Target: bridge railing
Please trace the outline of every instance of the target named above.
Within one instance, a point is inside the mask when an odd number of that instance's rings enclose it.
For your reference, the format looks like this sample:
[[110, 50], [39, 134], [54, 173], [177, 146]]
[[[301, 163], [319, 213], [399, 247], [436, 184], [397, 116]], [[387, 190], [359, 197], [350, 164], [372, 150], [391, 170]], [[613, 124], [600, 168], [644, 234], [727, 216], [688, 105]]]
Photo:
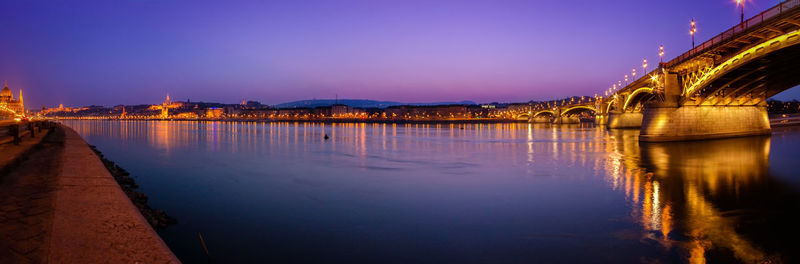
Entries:
[[722, 44], [734, 38], [739, 36], [750, 29], [756, 28], [764, 22], [783, 14], [796, 11], [797, 8], [800, 7], [800, 0], [788, 0], [781, 3], [735, 26], [688, 51], [666, 63], [666, 67], [672, 67], [685, 61], [712, 48]]

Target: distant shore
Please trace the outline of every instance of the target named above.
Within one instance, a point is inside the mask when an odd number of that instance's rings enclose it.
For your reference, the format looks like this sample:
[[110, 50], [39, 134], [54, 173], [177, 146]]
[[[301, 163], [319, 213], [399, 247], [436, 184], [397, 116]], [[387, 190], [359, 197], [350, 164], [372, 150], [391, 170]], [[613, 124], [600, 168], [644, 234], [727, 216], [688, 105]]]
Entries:
[[187, 121], [210, 122], [298, 122], [321, 123], [377, 123], [400, 124], [463, 124], [486, 123], [529, 123], [525, 120], [497, 119], [459, 119], [437, 120], [407, 120], [375, 119], [315, 119], [254, 119], [242, 118], [220, 119], [184, 119], [180, 118], [168, 119], [129, 119], [107, 118], [58, 118], [55, 120], [106, 120], [129, 121]]
[[770, 122], [772, 127], [795, 126], [796, 126], [800, 125], [800, 114], [796, 113], [797, 114], [782, 114], [771, 116], [770, 117]]
[[[188, 119], [184, 118], [164, 119], [130, 119], [108, 118], [58, 118], [55, 120], [100, 120], [109, 121], [113, 120], [120, 121], [184, 121], [207, 122], [245, 122], [268, 123], [293, 122], [318, 123], [332, 124], [333, 123], [360, 123], [383, 124], [480, 124], [517, 123], [526, 124], [530, 122], [523, 120], [499, 119], [463, 119], [441, 120], [415, 120], [367, 119], [271, 119], [254, 119], [242, 118], [220, 119]], [[771, 115], [769, 119], [772, 127], [791, 126], [796, 126], [800, 125], [800, 114], [793, 114], [789, 115]], [[582, 121], [581, 123], [594, 123], [592, 122]]]

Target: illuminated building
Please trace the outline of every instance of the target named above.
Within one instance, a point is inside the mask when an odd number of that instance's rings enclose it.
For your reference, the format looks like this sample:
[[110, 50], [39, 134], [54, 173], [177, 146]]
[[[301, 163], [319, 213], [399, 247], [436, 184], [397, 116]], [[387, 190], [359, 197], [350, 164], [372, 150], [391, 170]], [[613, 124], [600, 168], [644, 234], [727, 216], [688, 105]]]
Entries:
[[0, 111], [0, 116], [24, 115], [24, 106], [22, 92], [20, 89], [19, 96], [19, 100], [15, 100], [13, 95], [6, 82], [4, 87], [0, 93], [0, 110], [6, 110], [4, 111]]
[[442, 105], [440, 106], [393, 106], [385, 109], [386, 116], [395, 119], [424, 120], [452, 119], [470, 118], [475, 114], [468, 110], [468, 107], [464, 105]]
[[241, 110], [243, 106], [243, 104], [241, 105], [227, 105], [223, 107], [223, 113], [224, 113], [226, 117], [237, 117], [240, 115], [242, 111]]
[[219, 108], [207, 108], [205, 112], [205, 117], [208, 118], [221, 118], [223, 113], [223, 109]]
[[184, 119], [195, 119], [199, 118], [198, 114], [194, 112], [184, 112], [174, 115], [175, 118]]
[[160, 118], [169, 118], [170, 114], [169, 113], [169, 109], [175, 109], [179, 108], [183, 106], [183, 102], [172, 102], [168, 93], [165, 100], [162, 104], [158, 105], [151, 105], [149, 109], [154, 111], [159, 110], [157, 111], [161, 111], [160, 116]]

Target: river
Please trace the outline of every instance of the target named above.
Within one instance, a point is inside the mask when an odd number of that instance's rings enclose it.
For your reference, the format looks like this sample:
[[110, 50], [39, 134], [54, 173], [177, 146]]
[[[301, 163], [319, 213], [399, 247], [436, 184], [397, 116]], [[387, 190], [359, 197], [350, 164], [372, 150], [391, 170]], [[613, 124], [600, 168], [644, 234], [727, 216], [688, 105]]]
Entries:
[[[132, 174], [154, 208], [162, 209], [180, 222], [158, 232], [183, 263], [258, 263], [609, 263], [670, 262], [708, 263], [797, 262], [798, 218], [792, 214], [800, 210], [800, 175], [797, 171], [800, 152], [800, 128], [775, 128], [772, 136], [680, 143], [639, 143], [637, 130], [610, 130], [590, 125], [474, 124], [417, 124], [206, 122], [176, 121], [62, 121]], [[203, 236], [210, 258], [204, 251], [197, 233]]]

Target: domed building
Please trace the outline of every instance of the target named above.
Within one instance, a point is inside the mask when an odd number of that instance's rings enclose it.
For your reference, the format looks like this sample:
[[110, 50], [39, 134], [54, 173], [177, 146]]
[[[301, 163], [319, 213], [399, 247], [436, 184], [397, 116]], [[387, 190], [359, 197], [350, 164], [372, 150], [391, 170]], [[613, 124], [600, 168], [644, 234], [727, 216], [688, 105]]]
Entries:
[[15, 100], [13, 95], [6, 82], [4, 87], [0, 93], [0, 118], [5, 117], [15, 117], [13, 116], [24, 114], [24, 106], [22, 94], [21, 89], [20, 91], [18, 100]]

